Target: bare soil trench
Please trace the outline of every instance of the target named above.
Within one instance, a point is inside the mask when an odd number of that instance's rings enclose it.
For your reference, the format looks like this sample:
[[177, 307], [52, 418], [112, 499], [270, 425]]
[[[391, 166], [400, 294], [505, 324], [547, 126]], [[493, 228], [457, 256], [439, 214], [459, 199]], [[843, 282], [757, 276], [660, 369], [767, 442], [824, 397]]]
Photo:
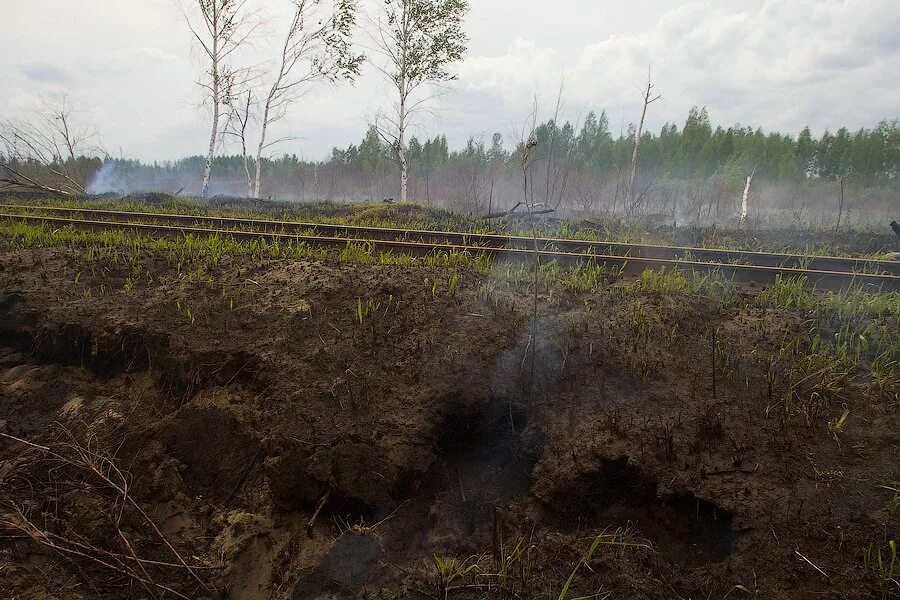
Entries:
[[[77, 251], [37, 249], [0, 252], [0, 432], [34, 444], [0, 438], [0, 592], [3, 597], [30, 598], [557, 598], [574, 571], [566, 597], [661, 598], [870, 598], [897, 595], [864, 566], [862, 550], [900, 533], [885, 485], [900, 478], [898, 409], [875, 406], [860, 386], [827, 403], [809, 420], [779, 416], [763, 365], [784, 339], [800, 332], [807, 315], [791, 310], [755, 308], [746, 296], [731, 304], [703, 297], [639, 298], [613, 293], [588, 295], [556, 290], [540, 294], [537, 340], [531, 341], [531, 297], [501, 283], [488, 298], [483, 289], [494, 278], [467, 273], [452, 287], [443, 269], [303, 260], [228, 259], [196, 276], [152, 255], [137, 286], [122, 263], [84, 264]], [[710, 330], [726, 340], [732, 363], [713, 385]], [[637, 300], [653, 334], [637, 338], [630, 320]], [[837, 440], [825, 424], [846, 408], [853, 415]], [[595, 539], [602, 541], [587, 561], [584, 555]]]

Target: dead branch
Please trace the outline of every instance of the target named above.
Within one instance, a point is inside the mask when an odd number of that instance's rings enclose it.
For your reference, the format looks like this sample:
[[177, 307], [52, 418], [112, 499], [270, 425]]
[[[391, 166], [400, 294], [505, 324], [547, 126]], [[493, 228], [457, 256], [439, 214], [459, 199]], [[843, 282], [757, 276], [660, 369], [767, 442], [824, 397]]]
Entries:
[[10, 166], [6, 163], [0, 162], [0, 168], [9, 174], [5, 176], [0, 175], [0, 182], [10, 187], [29, 189], [48, 193], [58, 195], [70, 196], [72, 193], [46, 185], [41, 184], [31, 178], [26, 176]]
[[[72, 556], [84, 559], [134, 580], [147, 590], [151, 587], [166, 591], [180, 598], [189, 600], [188, 597], [165, 585], [143, 577], [130, 568], [122, 566], [120, 558], [127, 558], [98, 548], [90, 547], [96, 554], [80, 550], [78, 546], [84, 546], [83, 544], [73, 545], [73, 547], [58, 544], [51, 539], [51, 534], [40, 529], [30, 521], [18, 507], [13, 507], [22, 522], [18, 523], [4, 519], [0, 521], [0, 527], [12, 529], [20, 531], [37, 544], [47, 548], [65, 557]], [[112, 557], [121, 564], [117, 565], [96, 555]]]
[[[69, 430], [60, 427], [68, 441], [48, 446], [40, 445], [21, 438], [0, 432], [0, 437], [14, 441], [47, 455], [83, 473], [90, 475], [104, 487], [113, 491], [116, 495], [117, 512], [114, 523], [119, 539], [128, 551], [128, 555], [118, 554], [42, 530], [32, 523], [18, 506], [12, 505], [16, 521], [2, 520], [0, 526], [20, 531], [39, 544], [63, 554], [81, 557], [132, 578], [141, 585], [153, 596], [149, 587], [169, 591], [182, 598], [186, 597], [152, 580], [146, 569], [147, 565], [162, 566], [186, 570], [207, 594], [215, 598], [216, 592], [196, 574], [197, 567], [189, 565], [133, 497], [130, 491], [130, 477], [118, 467], [111, 457], [92, 448], [91, 443], [93, 438], [89, 436], [85, 444], [79, 442]], [[177, 562], [171, 563], [141, 559], [122, 532], [120, 524], [126, 505], [136, 512], [158, 540], [168, 549]]]
[[307, 525], [307, 537], [313, 537], [313, 530], [314, 524], [321, 511], [324, 507], [328, 500], [330, 495], [330, 490], [328, 490], [322, 497], [319, 501], [311, 518]]

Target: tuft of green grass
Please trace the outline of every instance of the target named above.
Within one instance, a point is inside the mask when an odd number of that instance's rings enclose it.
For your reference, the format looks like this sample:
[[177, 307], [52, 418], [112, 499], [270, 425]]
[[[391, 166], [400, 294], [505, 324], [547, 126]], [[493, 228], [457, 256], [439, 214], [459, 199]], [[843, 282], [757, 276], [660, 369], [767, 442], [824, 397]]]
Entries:
[[461, 561], [451, 557], [441, 557], [435, 554], [433, 559], [438, 575], [438, 591], [441, 598], [448, 598], [450, 593], [452, 584], [458, 580], [464, 578], [470, 574], [478, 571], [477, 558], [474, 557]]
[[687, 273], [680, 269], [645, 269], [637, 281], [629, 285], [619, 287], [620, 292], [626, 295], [640, 295], [658, 297], [683, 296], [703, 296], [719, 298], [725, 301], [732, 299], [736, 294], [734, 285], [721, 272], [717, 271], [702, 275]]
[[348, 242], [345, 248], [339, 253], [339, 261], [344, 262], [367, 263], [372, 262], [374, 254], [374, 245], [370, 242]]
[[611, 531], [606, 529], [595, 537], [563, 585], [559, 594], [557, 600], [585, 600], [595, 598], [609, 598], [612, 593], [606, 593], [601, 590], [589, 595], [585, 595], [569, 598], [569, 593], [577, 575], [582, 568], [588, 568], [593, 556], [602, 545], [614, 548], [620, 552], [630, 549], [652, 549], [651, 545], [646, 541], [636, 537], [630, 525], [624, 528], [617, 528]]
[[635, 300], [632, 304], [628, 316], [628, 323], [630, 330], [630, 335], [635, 351], [648, 344], [651, 336], [653, 327], [644, 304], [641, 300]]
[[812, 298], [807, 288], [807, 280], [805, 276], [793, 277], [785, 277], [779, 273], [776, 277], [774, 283], [762, 290], [756, 297], [756, 303], [761, 306], [771, 306], [785, 308], [794, 307], [807, 310], [812, 304]]
[[882, 598], [888, 598], [891, 594], [900, 592], [900, 561], [898, 561], [896, 540], [888, 540], [886, 549], [873, 543], [863, 549], [863, 567], [875, 581], [882, 593]]

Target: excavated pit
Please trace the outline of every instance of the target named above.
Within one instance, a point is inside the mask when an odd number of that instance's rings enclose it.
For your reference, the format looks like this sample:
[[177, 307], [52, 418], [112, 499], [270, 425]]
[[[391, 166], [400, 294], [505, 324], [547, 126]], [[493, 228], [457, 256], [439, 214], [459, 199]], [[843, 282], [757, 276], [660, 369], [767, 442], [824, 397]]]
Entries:
[[39, 315], [36, 311], [17, 306], [17, 296], [11, 293], [0, 306], [0, 344], [24, 353], [40, 363], [82, 368], [105, 380], [127, 373], [151, 372], [161, 388], [180, 404], [188, 400], [199, 390], [212, 385], [225, 385], [236, 383], [252, 386], [260, 384], [261, 358], [241, 351], [222, 354], [214, 352], [185, 354], [172, 347], [168, 335], [146, 331], [140, 327], [126, 326], [96, 330], [77, 323], [41, 323]]
[[607, 527], [634, 527], [641, 536], [651, 541], [655, 549], [668, 557], [670, 561], [686, 567], [694, 567], [720, 561], [728, 557], [739, 534], [732, 529], [733, 513], [720, 508], [713, 503], [687, 492], [671, 494], [659, 494], [657, 481], [645, 475], [624, 456], [613, 459], [603, 459], [597, 469], [583, 473], [568, 485], [558, 490], [547, 506], [550, 517], [560, 529], [577, 529]]
[[527, 411], [513, 400], [489, 395], [485, 401], [470, 404], [469, 408], [448, 414], [440, 426], [436, 447], [437, 458], [432, 467], [431, 486], [436, 498], [435, 505], [445, 517], [454, 522], [462, 531], [470, 533], [491, 519], [492, 508], [526, 496], [532, 484], [532, 470], [539, 453], [539, 440], [529, 431]]
[[355, 516], [368, 524], [374, 519], [385, 519], [370, 533], [349, 530], [343, 534], [315, 568], [301, 576], [293, 589], [294, 599], [351, 597], [363, 589], [372, 589], [403, 574], [395, 566], [415, 562], [436, 547], [448, 554], [473, 552], [488, 541], [494, 511], [524, 500], [528, 495], [532, 481], [532, 471], [539, 454], [539, 439], [529, 431], [526, 410], [516, 402], [489, 394], [487, 398], [463, 400], [456, 396], [442, 402], [450, 409], [434, 428], [434, 461], [426, 474], [407, 474], [394, 492], [396, 502], [361, 514], [359, 505], [349, 504], [340, 498], [325, 511], [331, 517], [342, 514], [340, 509], [356, 509]]
[[292, 596], [293, 600], [307, 600], [314, 599], [329, 600], [349, 597], [365, 587], [374, 587], [381, 581], [389, 580], [383, 545], [376, 536], [348, 533], [340, 537], [312, 571], [302, 574], [293, 589]]

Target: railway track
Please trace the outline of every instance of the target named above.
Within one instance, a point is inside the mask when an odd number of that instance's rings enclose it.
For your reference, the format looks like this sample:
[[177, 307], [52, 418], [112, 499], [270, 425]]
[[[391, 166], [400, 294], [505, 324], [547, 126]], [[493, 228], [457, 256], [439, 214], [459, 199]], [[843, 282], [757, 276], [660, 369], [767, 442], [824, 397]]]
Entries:
[[193, 235], [198, 236], [219, 235], [248, 240], [264, 238], [272, 241], [301, 242], [316, 246], [344, 247], [349, 243], [369, 243], [376, 250], [408, 253], [419, 256], [437, 252], [459, 252], [482, 253], [496, 259], [518, 261], [531, 259], [536, 251], [542, 260], [569, 266], [584, 262], [601, 263], [636, 274], [648, 268], [682, 269], [702, 274], [718, 272], [737, 282], [764, 284], [773, 282], [777, 276], [805, 276], [810, 284], [820, 288], [839, 289], [857, 284], [876, 287], [886, 291], [900, 291], [900, 263], [840, 257], [823, 257], [731, 250], [706, 249], [544, 238], [533, 239], [529, 237], [404, 229], [395, 229], [191, 215], [182, 215], [73, 208], [0, 205], [0, 210], [25, 211], [72, 215], [91, 218], [76, 218], [17, 212], [0, 212], [0, 218], [93, 230], [129, 229], [151, 236]]
[[[94, 209], [0, 205], [0, 209], [9, 209], [47, 212], [53, 214], [77, 214], [87, 218], [127, 222], [137, 220], [163, 224], [170, 223], [192, 226], [208, 224], [215, 228], [287, 233], [310, 232], [331, 237], [352, 237], [370, 240], [403, 240], [442, 244], [504, 248], [533, 249], [534, 240], [530, 237], [505, 235], [385, 228], [286, 221], [159, 213], [117, 211]], [[538, 248], [574, 253], [661, 259], [740, 264], [828, 271], [877, 273], [900, 275], [900, 262], [882, 261], [844, 257], [817, 256], [749, 251], [668, 246], [550, 238], [538, 238]]]

